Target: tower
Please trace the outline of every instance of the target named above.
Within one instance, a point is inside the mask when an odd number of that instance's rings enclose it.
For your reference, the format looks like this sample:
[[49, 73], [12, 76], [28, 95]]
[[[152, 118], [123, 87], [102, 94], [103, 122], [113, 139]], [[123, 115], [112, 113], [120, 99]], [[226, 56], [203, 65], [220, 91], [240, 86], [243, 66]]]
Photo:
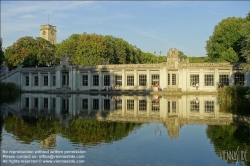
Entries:
[[40, 37], [41, 37], [47, 40], [53, 44], [56, 44], [56, 39], [57, 35], [56, 26], [53, 26], [48, 24], [46, 25], [41, 25], [40, 28]]

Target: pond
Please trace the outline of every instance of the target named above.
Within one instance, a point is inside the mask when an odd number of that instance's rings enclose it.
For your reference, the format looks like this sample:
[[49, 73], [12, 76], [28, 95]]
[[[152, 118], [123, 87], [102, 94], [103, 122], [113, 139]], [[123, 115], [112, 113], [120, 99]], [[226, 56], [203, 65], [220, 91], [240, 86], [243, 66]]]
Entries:
[[1, 148], [1, 165], [12, 165], [95, 165], [125, 165], [182, 165], [250, 165], [250, 138], [249, 117], [245, 116], [240, 117], [224, 111], [220, 112], [220, 108], [217, 96], [209, 95], [160, 96], [123, 96], [75, 94], [64, 94], [60, 95], [52, 94], [44, 94], [26, 93], [21, 95], [17, 102], [13, 104], [5, 104], [1, 106], [0, 140]]

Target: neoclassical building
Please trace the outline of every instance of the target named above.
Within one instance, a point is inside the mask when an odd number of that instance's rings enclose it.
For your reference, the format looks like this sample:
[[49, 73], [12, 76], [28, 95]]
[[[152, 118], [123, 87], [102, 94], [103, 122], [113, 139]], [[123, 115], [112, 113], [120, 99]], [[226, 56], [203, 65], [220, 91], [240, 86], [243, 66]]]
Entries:
[[181, 92], [216, 92], [219, 85], [227, 86], [240, 85], [250, 86], [250, 73], [243, 73], [239, 64], [221, 63], [190, 63], [188, 59], [184, 60], [180, 60], [178, 57], [178, 49], [170, 49], [168, 53], [166, 62], [157, 64], [121, 64], [107, 65], [85, 66], [73, 66], [67, 56], [63, 56], [60, 62], [60, 65], [52, 67], [41, 67], [25, 68], [19, 67], [9, 72], [7, 72], [1, 75], [1, 81], [13, 82], [21, 86], [21, 89], [26, 92], [37, 91], [71, 91], [69, 92], [94, 91], [108, 90], [117, 91], [158, 91], [158, 87], [164, 91]]

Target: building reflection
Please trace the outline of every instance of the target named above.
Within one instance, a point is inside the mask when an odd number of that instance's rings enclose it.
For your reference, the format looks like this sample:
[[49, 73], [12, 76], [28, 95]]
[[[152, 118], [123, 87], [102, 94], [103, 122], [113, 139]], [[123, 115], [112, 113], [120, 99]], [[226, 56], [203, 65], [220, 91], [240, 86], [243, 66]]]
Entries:
[[217, 96], [207, 95], [194, 95], [172, 96], [122, 96], [100, 95], [76, 94], [67, 95], [45, 94], [40, 94], [26, 93], [21, 95], [20, 101], [14, 104], [5, 106], [5, 111], [4, 115], [8, 117], [8, 113], [14, 114], [21, 118], [24, 116], [35, 117], [51, 117], [59, 120], [63, 128], [68, 128], [69, 121], [80, 118], [91, 118], [99, 120], [104, 120], [120, 122], [134, 122], [138, 123], [151, 122], [159, 122], [165, 125], [171, 138], [178, 138], [179, 128], [185, 124], [191, 124], [196, 123], [200, 124], [221, 125], [228, 125], [233, 123], [233, 118], [232, 114], [219, 112], [219, 105], [217, 100]]

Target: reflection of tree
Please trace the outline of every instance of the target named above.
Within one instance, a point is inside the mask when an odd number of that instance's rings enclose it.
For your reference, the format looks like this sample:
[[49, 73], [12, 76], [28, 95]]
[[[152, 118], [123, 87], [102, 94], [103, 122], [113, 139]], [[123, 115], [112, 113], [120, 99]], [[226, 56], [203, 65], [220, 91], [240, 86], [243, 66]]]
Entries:
[[246, 93], [249, 89], [249, 87], [239, 86], [236, 86], [232, 87], [224, 87], [219, 90], [219, 98], [220, 112], [225, 112], [234, 114], [239, 115], [249, 115], [250, 113], [250, 103], [248, 99], [246, 98], [245, 97]]
[[2, 115], [0, 113], [0, 145], [1, 147], [2, 139], [2, 132], [3, 124], [4, 124]]
[[76, 119], [78, 120], [74, 120], [69, 124], [69, 128], [66, 130], [61, 131], [63, 136], [67, 138], [72, 142], [80, 142], [84, 144], [85, 145], [97, 145], [98, 143], [105, 142], [111, 142], [119, 140], [127, 136], [132, 131], [136, 128], [138, 128], [141, 124], [132, 123], [112, 122], [94, 120], [90, 120]]
[[12, 83], [8, 82], [10, 83], [0, 82], [0, 106], [4, 104], [5, 102], [5, 104], [10, 103], [8, 104], [13, 103], [14, 103], [19, 99], [20, 95], [20, 89], [16, 84]]
[[[250, 165], [250, 156], [249, 152], [250, 148], [250, 132], [249, 127], [243, 126], [208, 126], [207, 131], [206, 129], [207, 136], [210, 140], [213, 145], [214, 145], [214, 149], [217, 155], [221, 158], [220, 153], [225, 150], [228, 151], [237, 151], [237, 147], [238, 148], [238, 152], [247, 150], [247, 161], [244, 161], [246, 165]], [[226, 162], [231, 163], [235, 163], [238, 161], [233, 160], [229, 160]]]
[[35, 140], [43, 140], [47, 138], [50, 134], [55, 134], [59, 127], [60, 129], [60, 125], [59, 121], [55, 120], [51, 120], [45, 117], [37, 118], [38, 119], [31, 117], [23, 117], [22, 120], [18, 119], [18, 117], [13, 115], [9, 115], [5, 120], [5, 130], [10, 133], [12, 133], [20, 140], [26, 142], [24, 143], [29, 143]]
[[[14, 134], [18, 139], [26, 143], [29, 143], [35, 140], [41, 140], [41, 146], [45, 145], [44, 142], [48, 142], [46, 145], [50, 143], [48, 140], [52, 140], [49, 138], [52, 137], [55, 141], [53, 134], [60, 134], [64, 137], [69, 139], [72, 142], [77, 142], [82, 143], [85, 145], [96, 145], [102, 142], [110, 142], [119, 140], [127, 136], [130, 132], [139, 127], [141, 124], [132, 123], [112, 122], [93, 120], [85, 120], [81, 119], [73, 120], [69, 123], [69, 127], [65, 130], [63, 130], [58, 120], [41, 117], [37, 118], [27, 117], [23, 117], [21, 121], [18, 117], [13, 115], [9, 115], [5, 120], [4, 125], [5, 123], [5, 130], [10, 133]], [[56, 143], [52, 141], [53, 147]]]

